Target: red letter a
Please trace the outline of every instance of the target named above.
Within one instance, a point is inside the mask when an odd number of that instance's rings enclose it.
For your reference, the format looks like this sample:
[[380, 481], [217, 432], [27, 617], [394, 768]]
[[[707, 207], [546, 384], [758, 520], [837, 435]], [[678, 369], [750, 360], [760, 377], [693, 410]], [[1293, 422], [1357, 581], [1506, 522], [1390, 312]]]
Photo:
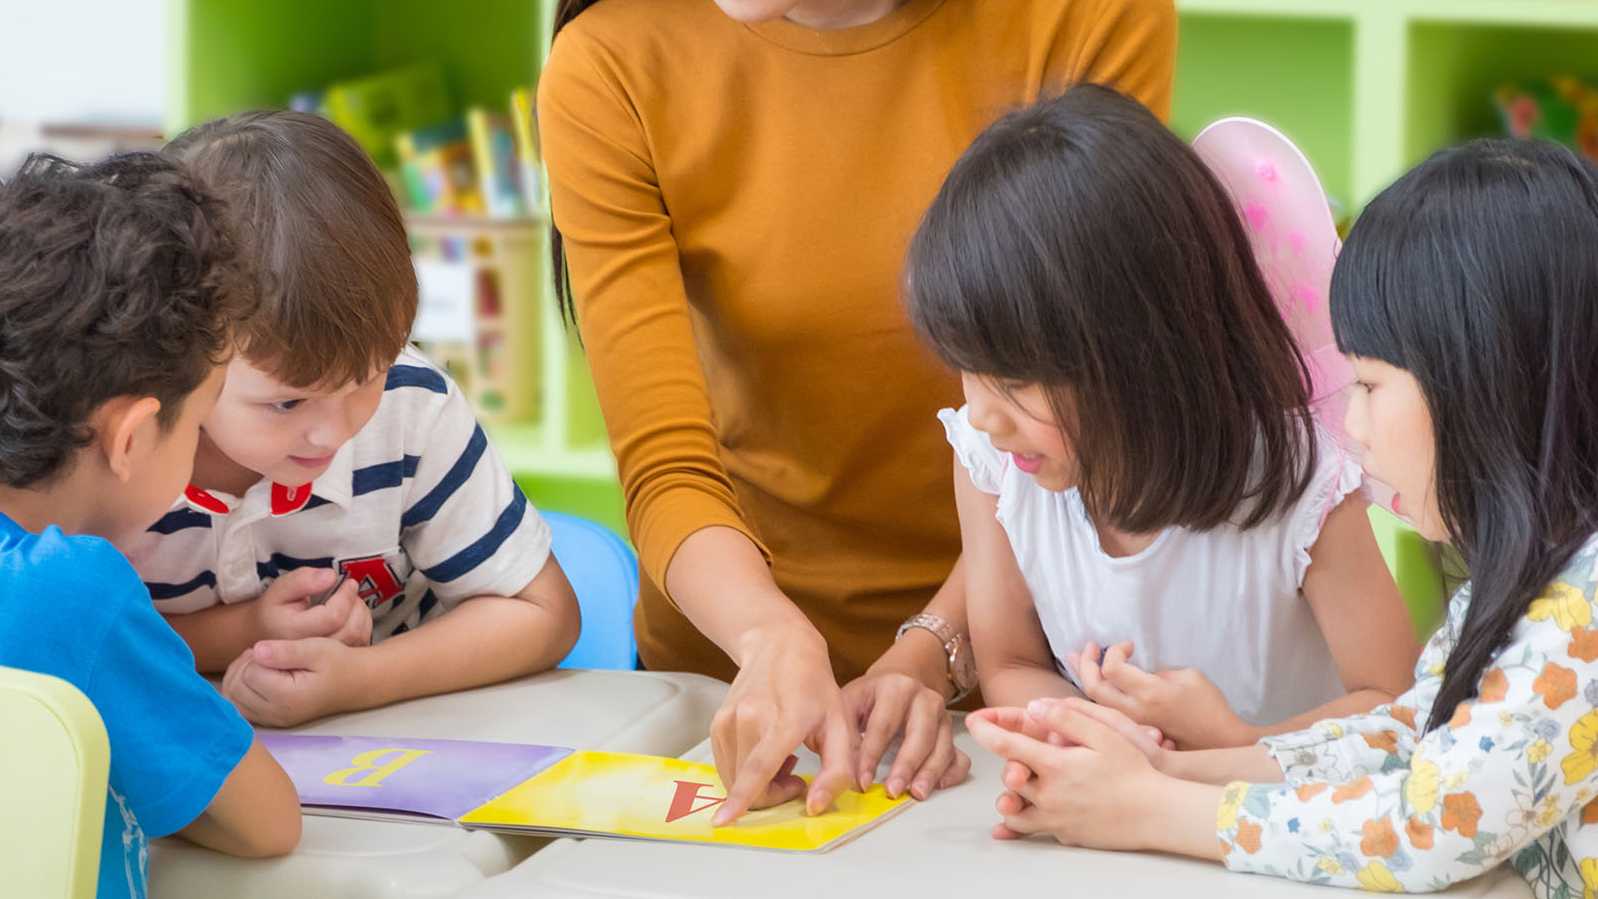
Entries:
[[[701, 790], [712, 786], [708, 784], [677, 780], [675, 793], [665, 819], [665, 823], [670, 823], [692, 814], [707, 810], [725, 801], [725, 797], [703, 797], [699, 795]], [[702, 804], [695, 806], [695, 800], [705, 800]]]

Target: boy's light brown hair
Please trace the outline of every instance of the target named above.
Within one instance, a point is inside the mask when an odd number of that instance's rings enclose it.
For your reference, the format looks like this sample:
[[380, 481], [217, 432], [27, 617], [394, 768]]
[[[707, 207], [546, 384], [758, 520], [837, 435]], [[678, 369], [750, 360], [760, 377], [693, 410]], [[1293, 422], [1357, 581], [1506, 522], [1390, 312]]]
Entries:
[[172, 141], [164, 152], [184, 161], [197, 178], [226, 205], [226, 217], [258, 291], [257, 313], [237, 325], [239, 348], [246, 358], [284, 383], [301, 388], [332, 388], [363, 380], [390, 365], [408, 341], [417, 308], [417, 285], [403, 220], [388, 184], [356, 141], [332, 123], [316, 115], [287, 111], [254, 111], [212, 121], [192, 128]]

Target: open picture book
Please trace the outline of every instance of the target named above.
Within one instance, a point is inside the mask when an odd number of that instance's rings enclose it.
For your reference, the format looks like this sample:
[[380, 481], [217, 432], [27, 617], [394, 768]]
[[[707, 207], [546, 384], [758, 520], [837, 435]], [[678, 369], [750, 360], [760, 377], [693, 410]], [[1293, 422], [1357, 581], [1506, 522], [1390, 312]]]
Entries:
[[747, 813], [732, 825], [713, 827], [710, 821], [725, 795], [713, 765], [663, 757], [506, 743], [262, 733], [261, 741], [295, 782], [305, 814], [446, 824], [515, 834], [634, 839], [711, 844], [794, 852], [822, 852], [853, 838], [900, 810], [908, 799], [889, 799], [879, 784], [866, 793], [845, 792], [829, 812], [806, 817], [802, 799]]

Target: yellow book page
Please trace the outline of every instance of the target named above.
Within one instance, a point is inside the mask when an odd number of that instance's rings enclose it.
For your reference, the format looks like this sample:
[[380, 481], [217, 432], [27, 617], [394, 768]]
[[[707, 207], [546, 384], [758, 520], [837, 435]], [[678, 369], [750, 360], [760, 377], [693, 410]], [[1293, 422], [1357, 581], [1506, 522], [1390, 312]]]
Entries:
[[649, 756], [589, 751], [575, 753], [543, 772], [460, 818], [465, 826], [556, 831], [797, 851], [816, 851], [867, 828], [904, 805], [906, 798], [889, 799], [880, 784], [864, 794], [850, 791], [836, 799], [833, 810], [811, 818], [804, 815], [802, 799], [749, 813], [732, 825], [713, 828], [710, 821], [725, 795], [713, 765]]

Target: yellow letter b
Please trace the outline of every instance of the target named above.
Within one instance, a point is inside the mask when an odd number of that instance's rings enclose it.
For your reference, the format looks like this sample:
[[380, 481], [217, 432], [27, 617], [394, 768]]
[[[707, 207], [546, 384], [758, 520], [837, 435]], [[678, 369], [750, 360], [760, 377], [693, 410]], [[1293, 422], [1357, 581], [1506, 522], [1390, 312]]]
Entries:
[[[361, 753], [353, 759], [351, 767], [333, 772], [324, 778], [324, 783], [334, 786], [365, 787], [379, 787], [382, 781], [422, 756], [429, 754], [429, 750], [386, 748]], [[368, 771], [365, 777], [355, 781], [348, 779]], [[393, 759], [381, 764], [385, 756], [395, 755]]]

